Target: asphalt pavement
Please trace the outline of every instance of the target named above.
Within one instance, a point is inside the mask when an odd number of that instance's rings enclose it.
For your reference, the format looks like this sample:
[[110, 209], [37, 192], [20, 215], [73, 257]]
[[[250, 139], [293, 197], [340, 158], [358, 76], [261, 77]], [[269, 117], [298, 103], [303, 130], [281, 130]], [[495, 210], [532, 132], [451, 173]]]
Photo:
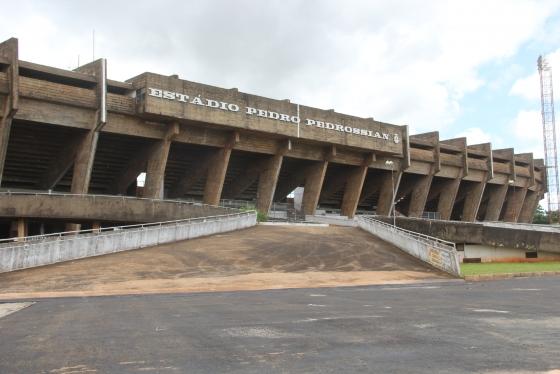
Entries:
[[209, 293], [39, 299], [23, 308], [4, 305], [11, 312], [0, 318], [0, 373], [327, 373], [540, 373], [560, 368], [560, 277], [548, 277], [472, 283], [457, 282], [393, 286], [374, 286]]

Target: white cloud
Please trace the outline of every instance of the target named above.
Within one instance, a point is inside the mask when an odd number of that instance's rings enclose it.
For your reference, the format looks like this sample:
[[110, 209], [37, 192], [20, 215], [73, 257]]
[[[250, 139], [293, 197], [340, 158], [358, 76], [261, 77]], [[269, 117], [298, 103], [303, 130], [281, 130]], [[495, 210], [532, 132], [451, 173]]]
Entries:
[[[437, 1], [403, 1], [383, 2], [355, 1], [347, 7], [338, 1], [250, 1], [160, 2], [136, 1], [134, 7], [125, 2], [90, 0], [49, 3], [25, 1], [4, 4], [3, 12], [13, 15], [0, 22], [0, 38], [20, 37], [20, 58], [64, 68], [75, 66], [79, 54], [83, 63], [91, 56], [91, 30], [96, 29], [96, 56], [109, 58], [109, 76], [123, 80], [145, 71], [152, 71], [164, 74], [179, 74], [182, 78], [225, 87], [237, 87], [243, 91], [280, 99], [289, 98], [298, 103], [325, 108], [333, 108], [340, 112], [401, 124], [408, 124], [418, 132], [436, 130], [451, 126], [461, 111], [461, 98], [486, 84], [477, 72], [483, 64], [511, 57], [525, 43], [539, 34], [546, 20], [560, 8], [558, 1], [509, 0]], [[473, 139], [487, 139], [481, 129], [468, 129]]]
[[[510, 90], [510, 95], [515, 95], [531, 101], [540, 101], [540, 78], [537, 69], [536, 58], [535, 60], [535, 72], [527, 76], [517, 79], [512, 86]], [[553, 82], [553, 86], [558, 88], [556, 89], [560, 92], [560, 49], [559, 49], [545, 56], [552, 69]]]
[[467, 144], [471, 145], [474, 144], [478, 144], [483, 143], [492, 142], [492, 136], [486, 132], [482, 129], [477, 127], [473, 127], [464, 130], [455, 137], [467, 137]]
[[515, 149], [515, 153], [523, 153], [532, 152], [535, 158], [543, 158], [543, 152], [542, 120], [540, 111], [534, 110], [521, 110], [509, 126], [514, 137], [515, 144], [511, 144]]

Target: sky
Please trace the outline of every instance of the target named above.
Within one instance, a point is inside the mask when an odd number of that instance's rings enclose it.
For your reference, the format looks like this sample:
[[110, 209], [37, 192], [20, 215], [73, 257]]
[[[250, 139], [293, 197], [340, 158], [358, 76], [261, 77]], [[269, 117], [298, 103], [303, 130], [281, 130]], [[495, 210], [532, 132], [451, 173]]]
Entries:
[[275, 0], [135, 1], [30, 1], [21, 0], [3, 4], [0, 26], [0, 40], [19, 37], [20, 59], [66, 69], [73, 69], [96, 58], [107, 57], [109, 78], [125, 80], [146, 71], [164, 74], [177, 74], [183, 79], [229, 88], [236, 87], [241, 91], [277, 99], [289, 99], [293, 102], [401, 125], [409, 125], [412, 134], [438, 130], [441, 139], [466, 136], [469, 144], [491, 142], [494, 149], [514, 147], [516, 153], [533, 152], [537, 159], [543, 156], [539, 79], [536, 64], [539, 54], [546, 55], [553, 70], [554, 84], [560, 98], [560, 2], [544, 0], [442, 1]]

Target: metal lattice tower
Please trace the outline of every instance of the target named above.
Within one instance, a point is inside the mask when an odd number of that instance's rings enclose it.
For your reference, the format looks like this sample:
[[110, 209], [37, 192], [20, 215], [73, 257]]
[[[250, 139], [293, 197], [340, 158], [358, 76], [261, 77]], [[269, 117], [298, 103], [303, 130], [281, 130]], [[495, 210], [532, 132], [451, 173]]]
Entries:
[[551, 217], [550, 213], [559, 210], [560, 194], [560, 185], [559, 181], [557, 152], [554, 104], [553, 90], [552, 71], [550, 66], [543, 56], [539, 56], [537, 63], [540, 77], [541, 93], [541, 109], [543, 129], [544, 149], [545, 166], [547, 178], [548, 200], [548, 207], [549, 221]]

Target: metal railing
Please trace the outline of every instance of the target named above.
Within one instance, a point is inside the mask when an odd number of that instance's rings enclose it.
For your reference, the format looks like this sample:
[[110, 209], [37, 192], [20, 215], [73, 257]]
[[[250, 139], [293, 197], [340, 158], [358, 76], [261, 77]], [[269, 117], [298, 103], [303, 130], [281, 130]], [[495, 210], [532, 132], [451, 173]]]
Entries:
[[391, 225], [376, 219], [372, 216], [361, 215], [356, 218], [360, 227], [365, 230], [398, 247], [408, 253], [426, 262], [439, 269], [456, 276], [460, 276], [460, 270], [459, 259], [456, 250], [455, 243], [427, 235], [404, 229]]
[[256, 225], [256, 212], [250, 211], [221, 215], [135, 225], [119, 226], [108, 228], [76, 231], [3, 240], [3, 244], [0, 248], [0, 272], [10, 271], [99, 255], [152, 246], [250, 227]]

